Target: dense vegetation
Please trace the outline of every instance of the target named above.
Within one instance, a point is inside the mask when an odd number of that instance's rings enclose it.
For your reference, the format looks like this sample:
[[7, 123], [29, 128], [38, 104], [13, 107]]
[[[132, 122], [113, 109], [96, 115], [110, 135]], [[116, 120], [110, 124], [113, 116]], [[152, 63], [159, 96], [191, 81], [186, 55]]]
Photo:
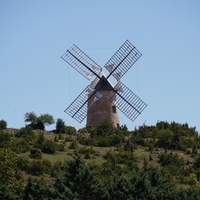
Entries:
[[161, 121], [153, 126], [148, 126], [144, 124], [130, 132], [125, 125], [116, 128], [107, 120], [102, 121], [97, 127], [85, 127], [77, 131], [74, 127], [65, 125], [65, 122], [61, 119], [57, 119], [55, 130], [51, 131], [44, 131], [45, 125], [54, 123], [53, 117], [47, 114], [38, 117], [32, 112], [25, 114], [25, 121], [30, 123], [18, 130], [12, 129], [8, 129], [6, 121], [0, 120], [0, 199], [91, 199], [181, 199], [200, 199], [200, 157], [199, 153], [200, 145], [200, 138], [195, 128], [191, 127], [187, 124], [172, 123]]

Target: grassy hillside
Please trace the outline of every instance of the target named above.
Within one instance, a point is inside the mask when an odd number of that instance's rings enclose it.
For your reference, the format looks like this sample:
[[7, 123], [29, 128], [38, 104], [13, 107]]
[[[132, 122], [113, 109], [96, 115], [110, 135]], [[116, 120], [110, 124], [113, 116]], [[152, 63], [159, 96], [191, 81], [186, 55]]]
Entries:
[[[146, 173], [144, 181], [145, 186], [156, 188], [152, 181], [155, 179], [156, 181], [166, 179], [166, 184], [172, 184], [175, 189], [174, 194], [184, 190], [186, 197], [192, 190], [194, 195], [200, 192], [200, 158], [199, 154], [200, 144], [200, 139], [198, 133], [194, 127], [189, 127], [188, 124], [183, 124], [163, 122], [159, 122], [154, 126], [149, 126], [143, 125], [132, 131], [127, 130], [126, 126], [115, 128], [106, 120], [96, 127], [85, 127], [78, 132], [62, 133], [55, 133], [55, 131], [33, 130], [29, 125], [20, 129], [6, 129], [0, 130], [0, 157], [2, 165], [7, 174], [1, 171], [0, 177], [5, 177], [1, 179], [0, 190], [0, 198], [1, 196], [1, 187], [5, 187], [3, 180], [10, 179], [12, 184], [11, 190], [13, 195], [17, 192], [23, 196], [27, 186], [30, 190], [29, 182], [32, 183], [30, 177], [35, 178], [39, 181], [37, 184], [46, 189], [50, 186], [54, 192], [58, 180], [59, 174], [65, 174], [69, 169], [70, 163], [77, 167], [77, 160], [82, 163], [83, 169], [88, 168], [91, 173], [95, 173], [95, 179], [101, 180], [107, 186], [109, 195], [113, 194], [113, 178], [119, 179], [125, 177], [124, 181], [137, 180], [132, 178], [140, 173], [139, 179], [142, 178], [142, 174]], [[158, 174], [152, 179], [152, 173], [155, 173], [155, 169]], [[47, 197], [52, 195], [49, 190]], [[64, 191], [60, 191], [60, 195]], [[67, 188], [72, 188], [66, 185]], [[148, 190], [143, 188], [142, 190]]]

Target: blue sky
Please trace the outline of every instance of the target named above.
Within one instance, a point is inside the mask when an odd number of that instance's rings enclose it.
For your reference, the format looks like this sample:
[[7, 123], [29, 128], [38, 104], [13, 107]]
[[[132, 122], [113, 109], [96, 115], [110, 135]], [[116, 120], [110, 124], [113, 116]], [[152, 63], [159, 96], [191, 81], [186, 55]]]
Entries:
[[[24, 117], [26, 112], [34, 111], [37, 115], [49, 113], [56, 119], [61, 117], [67, 125], [74, 126], [78, 129], [84, 127], [86, 122], [78, 123], [63, 111], [90, 82], [78, 73], [59, 57], [74, 44], [75, 44], [102, 67], [125, 41], [127, 38], [143, 55], [137, 62], [120, 80], [149, 105], [133, 123], [124, 115], [120, 114], [121, 124], [126, 124], [130, 130], [143, 124], [155, 125], [157, 121], [174, 121], [180, 123], [187, 123], [192, 127], [196, 126], [198, 133], [200, 129], [200, 43], [200, 0], [127, 0], [123, 1], [115, 0], [105, 1], [79, 0], [42, 0], [28, 1], [0, 0], [0, 7], [0, 89], [1, 93], [0, 108], [0, 118], [7, 121], [8, 127], [19, 128], [25, 126]], [[55, 129], [54, 124], [46, 129]], [[107, 69], [102, 70], [108, 75]]]

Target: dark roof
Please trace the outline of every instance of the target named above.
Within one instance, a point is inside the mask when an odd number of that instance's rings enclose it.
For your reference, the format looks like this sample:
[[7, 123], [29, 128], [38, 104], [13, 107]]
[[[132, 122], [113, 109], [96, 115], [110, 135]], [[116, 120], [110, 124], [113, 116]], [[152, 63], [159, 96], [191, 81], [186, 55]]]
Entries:
[[112, 86], [107, 79], [103, 76], [100, 78], [103, 78], [99, 80], [94, 89], [99, 90], [105, 91], [106, 90], [113, 90], [113, 87]]

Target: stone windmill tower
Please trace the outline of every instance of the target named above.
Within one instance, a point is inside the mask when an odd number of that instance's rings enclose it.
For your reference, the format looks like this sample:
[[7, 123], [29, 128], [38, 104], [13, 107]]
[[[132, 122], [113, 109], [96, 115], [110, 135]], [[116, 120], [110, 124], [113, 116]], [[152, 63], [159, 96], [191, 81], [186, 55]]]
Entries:
[[101, 79], [100, 80], [97, 76], [95, 79], [90, 85], [90, 88], [94, 88], [92, 89], [97, 91], [94, 96], [93, 94], [88, 91], [88, 102], [87, 121], [87, 125], [96, 125], [103, 119], [109, 119], [113, 124], [116, 127], [120, 125], [119, 114], [118, 110], [117, 105], [116, 97], [115, 96], [111, 102], [107, 97], [108, 96], [110, 92], [112, 92], [114, 88], [112, 84], [109, 80], [104, 83], [106, 84], [102, 84], [102, 79], [105, 79], [105, 73], [104, 75], [102, 71], [100, 74]]
[[[109, 71], [109, 75], [107, 76], [102, 72], [102, 68], [97, 64], [75, 45], [74, 45], [60, 57], [85, 77], [89, 80], [95, 75], [95, 78], [79, 95], [67, 108], [65, 111], [67, 113], [76, 120], [81, 123], [87, 115], [87, 125], [96, 125], [104, 119], [109, 119], [113, 124], [116, 128], [120, 123], [118, 109], [127, 116], [130, 120], [134, 121], [141, 112], [146, 108], [147, 104], [145, 103], [121, 82], [119, 81], [122, 77], [133, 65], [141, 56], [142, 54], [127, 40], [110, 59], [105, 65], [104, 67]], [[117, 80], [117, 84], [115, 86], [108, 80], [111, 75]]]

